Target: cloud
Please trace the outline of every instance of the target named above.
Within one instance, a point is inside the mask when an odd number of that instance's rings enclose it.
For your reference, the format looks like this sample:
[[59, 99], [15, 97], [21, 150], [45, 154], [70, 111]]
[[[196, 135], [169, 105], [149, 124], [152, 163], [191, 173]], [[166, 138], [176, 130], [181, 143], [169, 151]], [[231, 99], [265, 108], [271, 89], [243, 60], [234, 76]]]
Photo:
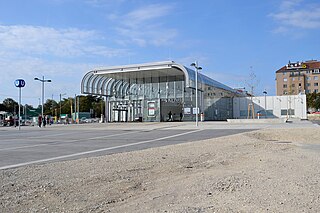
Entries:
[[[7, 97], [13, 97], [16, 99], [17, 91], [13, 84], [15, 79], [22, 78], [26, 80], [26, 86], [23, 90], [23, 102], [27, 102], [36, 105], [40, 96], [39, 83], [34, 81], [34, 77], [45, 77], [52, 80], [51, 84], [46, 85], [46, 94], [50, 99], [52, 94], [56, 95], [64, 92], [72, 96], [76, 93], [80, 93], [80, 82], [85, 72], [97, 66], [96, 61], [113, 61], [131, 53], [125, 49], [114, 49], [101, 44], [105, 43], [105, 38], [95, 31], [83, 30], [74, 28], [60, 29], [39, 26], [19, 25], [8, 26], [4, 25], [0, 25], [0, 67], [1, 73], [0, 84], [2, 88], [0, 92], [0, 102]], [[94, 58], [90, 65], [85, 62]]]
[[85, 3], [93, 7], [97, 7], [99, 8], [104, 7], [108, 7], [115, 6], [115, 5], [124, 3], [127, 0], [85, 0]]
[[172, 9], [172, 6], [168, 5], [155, 4], [153, 5], [148, 5], [138, 9], [132, 11], [125, 15], [124, 18], [123, 23], [127, 26], [133, 28], [140, 27], [146, 23], [146, 22], [155, 20], [155, 19], [163, 17], [168, 15]]
[[298, 6], [303, 0], [283, 0], [280, 5], [281, 10], [286, 10], [296, 7], [294, 6]]
[[37, 26], [20, 25], [10, 26], [0, 25], [0, 49], [10, 52], [18, 52], [26, 54], [41, 55], [51, 55], [57, 57], [75, 57], [87, 55], [98, 55], [107, 57], [111, 57], [123, 54], [126, 50], [119, 50], [93, 44], [93, 40], [102, 40], [97, 32], [81, 30], [75, 28], [59, 29]]
[[177, 30], [164, 27], [163, 23], [166, 17], [170, 15], [174, 8], [173, 5], [151, 4], [153, 5], [147, 5], [131, 11], [123, 15], [110, 14], [108, 19], [115, 22], [119, 25], [116, 29], [117, 33], [122, 37], [117, 41], [124, 45], [132, 44], [133, 43], [139, 46], [143, 46], [152, 45], [156, 46], [167, 45], [176, 37], [178, 33]]
[[[15, 88], [13, 83], [15, 79], [21, 78], [26, 81], [26, 85], [22, 91], [22, 102], [37, 106], [39, 97], [41, 97], [41, 84], [33, 79], [36, 77], [40, 78], [44, 75], [46, 79], [51, 79], [52, 83], [45, 84], [45, 99], [51, 98], [53, 94], [56, 100], [60, 93], [67, 93], [67, 95], [73, 97], [75, 93], [80, 93], [80, 85], [81, 79], [87, 71], [96, 66], [97, 65], [82, 63], [71, 63], [60, 61], [54, 61], [54, 62], [39, 58], [25, 56], [25, 58], [16, 58], [14, 61], [9, 58], [0, 58], [1, 75], [0, 82], [2, 86], [0, 93], [0, 102], [10, 97], [18, 101], [18, 96], [17, 89]], [[3, 55], [0, 51], [0, 56], [4, 56]]]
[[279, 12], [270, 14], [270, 15], [276, 22], [278, 26], [274, 31], [276, 33], [284, 33], [302, 29], [307, 30], [312, 30], [320, 28], [320, 4], [308, 4], [301, 0], [285, 0], [287, 1], [282, 1]]

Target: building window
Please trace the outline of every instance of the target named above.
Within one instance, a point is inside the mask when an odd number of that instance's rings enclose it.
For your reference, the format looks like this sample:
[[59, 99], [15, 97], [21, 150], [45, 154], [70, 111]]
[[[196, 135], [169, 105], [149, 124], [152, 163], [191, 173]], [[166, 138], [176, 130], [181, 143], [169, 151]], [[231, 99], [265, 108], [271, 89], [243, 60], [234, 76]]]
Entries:
[[313, 73], [319, 73], [319, 69], [315, 69], [314, 68]]
[[303, 84], [299, 83], [299, 87], [301, 87], [301, 85]]
[[283, 88], [287, 88], [287, 84], [283, 84]]
[[283, 94], [286, 95], [287, 93], [286, 89], [285, 91], [284, 89]]
[[266, 110], [266, 114], [269, 118], [270, 117], [274, 116], [273, 111], [274, 110]]
[[310, 72], [310, 70], [307, 70], [306, 73], [309, 74]]
[[248, 111], [246, 110], [240, 110], [240, 116], [242, 116], [243, 117], [248, 115]]
[[283, 81], [286, 82], [287, 82], [287, 78], [284, 78]]
[[311, 77], [307, 77], [307, 81], [310, 81], [311, 79]]
[[318, 80], [318, 76], [314, 76], [314, 80]]
[[281, 110], [281, 114], [282, 116], [285, 115], [294, 115], [294, 109], [288, 109], [290, 110], [284, 109]]
[[310, 93], [310, 90], [305, 90], [305, 93], [308, 94]]
[[318, 89], [315, 89], [314, 92], [317, 93], [318, 93]]
[[292, 87], [295, 87], [295, 84], [292, 84]]
[[310, 87], [310, 83], [306, 83], [306, 86], [309, 87]]
[[314, 83], [314, 86], [318, 86], [318, 83]]
[[293, 76], [292, 81], [295, 81], [295, 78]]
[[299, 82], [301, 79], [299, 76], [298, 78]]

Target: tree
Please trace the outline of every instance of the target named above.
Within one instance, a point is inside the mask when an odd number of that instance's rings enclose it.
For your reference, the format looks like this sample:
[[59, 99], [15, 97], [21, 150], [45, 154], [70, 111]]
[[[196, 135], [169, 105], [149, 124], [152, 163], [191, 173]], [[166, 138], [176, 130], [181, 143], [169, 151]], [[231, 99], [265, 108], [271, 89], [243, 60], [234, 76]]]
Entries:
[[320, 108], [320, 94], [318, 94], [315, 100], [315, 104], [314, 108], [317, 110], [319, 110]]
[[3, 111], [6, 111], [10, 113], [14, 113], [18, 112], [18, 103], [12, 99], [10, 98], [8, 98], [3, 101], [3, 105], [5, 110]]
[[306, 95], [307, 101], [307, 108], [310, 109], [316, 110], [320, 109], [320, 93], [318, 93], [312, 92], [314, 93], [310, 93]]
[[0, 111], [6, 111], [6, 108], [4, 104], [0, 104]]
[[54, 109], [58, 109], [58, 104], [55, 100], [49, 99], [48, 99], [44, 105], [44, 114], [50, 115], [54, 116], [55, 115], [55, 111], [57, 111]]
[[70, 114], [71, 112], [71, 104], [73, 104], [72, 98], [63, 98], [65, 99], [61, 100], [61, 113], [64, 114]]

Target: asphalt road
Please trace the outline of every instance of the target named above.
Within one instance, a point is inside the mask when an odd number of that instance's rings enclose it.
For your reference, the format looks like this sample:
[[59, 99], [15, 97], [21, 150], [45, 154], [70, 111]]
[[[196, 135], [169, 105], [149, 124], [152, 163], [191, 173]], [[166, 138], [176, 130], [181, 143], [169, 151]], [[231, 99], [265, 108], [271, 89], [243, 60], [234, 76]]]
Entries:
[[196, 128], [186, 129], [164, 128], [129, 128], [123, 129], [120, 125], [113, 128], [99, 128], [81, 125], [81, 127], [75, 125], [71, 127], [61, 127], [57, 128], [51, 127], [41, 129], [37, 127], [22, 128], [20, 131], [13, 129], [0, 129], [0, 170], [35, 164], [41, 164], [49, 162], [59, 161], [89, 157], [105, 155], [122, 152], [126, 152], [168, 145], [197, 141], [245, 132], [254, 130], [252, 129], [200, 129]]

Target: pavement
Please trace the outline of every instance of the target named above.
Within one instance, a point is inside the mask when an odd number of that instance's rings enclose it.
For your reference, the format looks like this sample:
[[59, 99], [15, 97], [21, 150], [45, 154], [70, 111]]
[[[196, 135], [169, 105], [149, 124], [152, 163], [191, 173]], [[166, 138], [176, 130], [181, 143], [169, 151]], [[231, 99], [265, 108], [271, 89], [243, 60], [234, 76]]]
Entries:
[[13, 127], [0, 127], [0, 170], [36, 164], [44, 164], [44, 163], [107, 155], [122, 152], [127, 152], [144, 149], [175, 144], [199, 141], [207, 139], [225, 136], [267, 128], [304, 128], [317, 126], [319, 125], [308, 121], [301, 121], [299, 122], [272, 124], [268, 123], [256, 124], [232, 124], [225, 122], [199, 122], [197, 127], [194, 122], [172, 122], [130, 123], [105, 123], [83, 124], [61, 125], [53, 125], [43, 128], [28, 126], [22, 126], [20, 130]]

